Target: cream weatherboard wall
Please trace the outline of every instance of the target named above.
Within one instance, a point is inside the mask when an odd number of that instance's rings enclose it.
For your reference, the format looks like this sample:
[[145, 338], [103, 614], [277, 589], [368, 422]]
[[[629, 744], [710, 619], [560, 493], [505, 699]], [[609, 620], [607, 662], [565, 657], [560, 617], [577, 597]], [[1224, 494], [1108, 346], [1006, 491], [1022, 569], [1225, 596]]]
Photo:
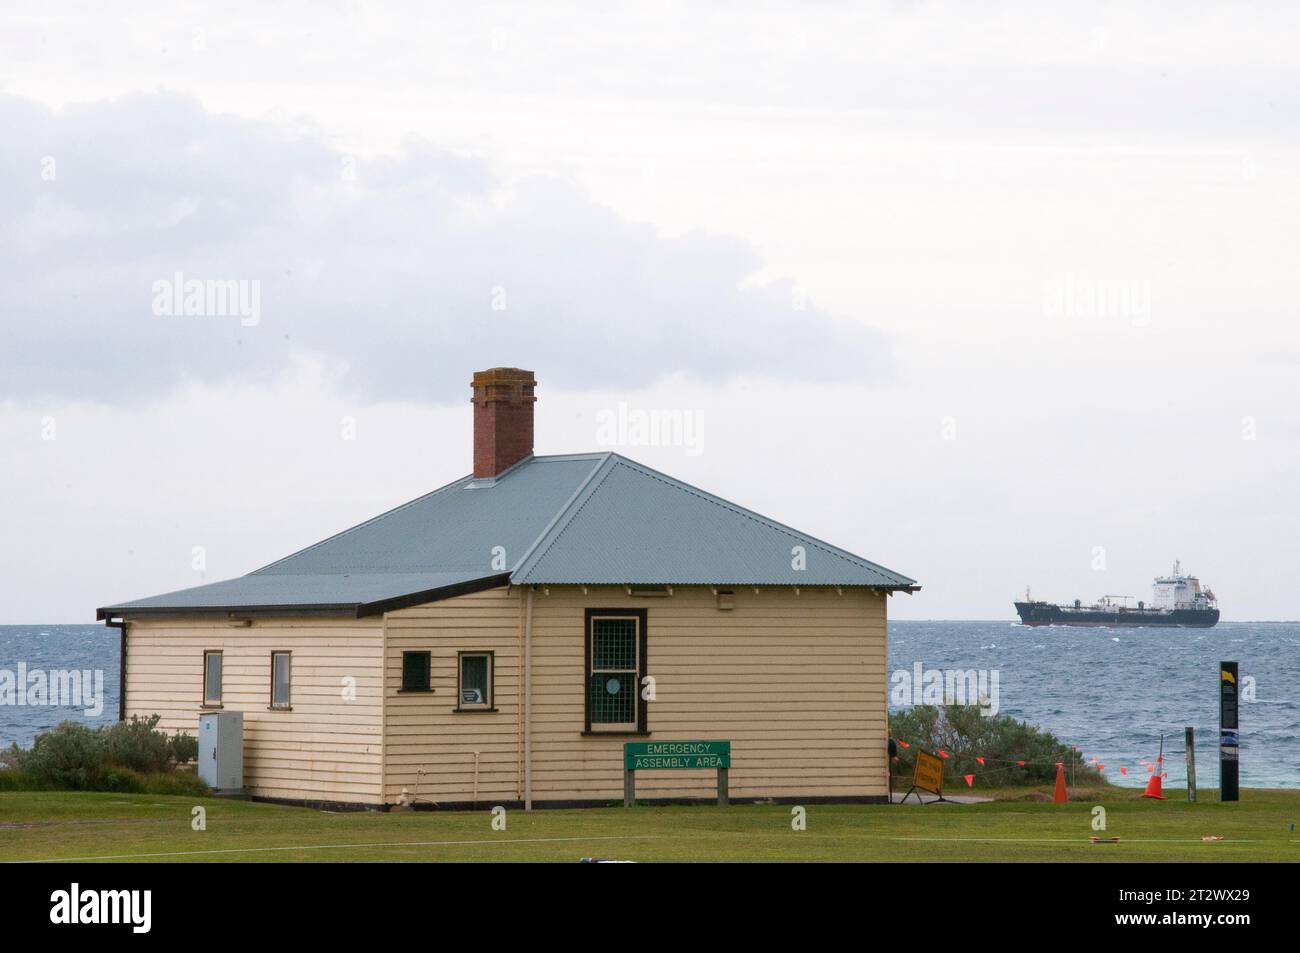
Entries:
[[[161, 715], [160, 726], [171, 732], [182, 730], [196, 736], [203, 695], [203, 657], [206, 650], [223, 652], [223, 708], [243, 712], [245, 740], [244, 774], [249, 793], [263, 798], [381, 804], [383, 721], [382, 693], [383, 625], [381, 620], [338, 620], [318, 618], [256, 620], [245, 628], [220, 621], [135, 619], [129, 620], [126, 690], [126, 715]], [[291, 651], [291, 710], [270, 710], [271, 651]], [[345, 688], [355, 684], [355, 700], [349, 700]]]
[[[404, 789], [412, 799], [421, 804], [466, 803], [475, 799], [476, 751], [478, 801], [516, 801], [522, 797], [522, 748], [519, 665], [523, 602], [519, 589], [498, 588], [386, 613], [384, 797], [387, 803], [398, 803]], [[465, 651], [494, 652], [494, 706], [495, 710], [457, 711], [458, 654]], [[430, 652], [430, 692], [402, 692], [402, 662], [403, 652]]]
[[[737, 588], [732, 610], [720, 610], [710, 587], [674, 587], [669, 597], [634, 598], [622, 587], [538, 587], [533, 608], [533, 800], [539, 802], [622, 798], [622, 737], [584, 735], [585, 611], [589, 608], [645, 609], [648, 617], [648, 672], [656, 681], [656, 699], [647, 706], [651, 739], [729, 739], [734, 743], [729, 787], [733, 797], [856, 797], [886, 795], [886, 596], [864, 589]], [[474, 799], [476, 751], [478, 802], [523, 798], [523, 736], [520, 712], [524, 590], [502, 588], [389, 613], [386, 618], [386, 764], [383, 799], [392, 804], [405, 792], [425, 802], [462, 803]], [[495, 652], [495, 712], [456, 712], [457, 654], [471, 649]], [[640, 797], [711, 797], [716, 788], [715, 771], [658, 771], [639, 774], [636, 788]], [[430, 651], [433, 693], [401, 693], [402, 651]]]
[[[534, 798], [540, 801], [578, 797], [622, 797], [622, 738], [582, 737], [585, 608], [646, 608], [648, 672], [655, 679], [656, 699], [648, 705], [648, 728], [653, 739], [731, 739], [730, 793], [733, 797], [854, 796], [886, 794], [886, 642], [884, 596], [855, 589], [736, 589], [733, 610], [718, 610], [716, 597], [709, 587], [674, 587], [670, 597], [631, 599], [622, 588], [556, 588], [534, 596]], [[711, 796], [716, 788], [716, 771], [645, 771], [637, 777], [638, 797]]]
[[[525, 589], [503, 587], [394, 611], [373, 619], [257, 619], [247, 628], [220, 621], [129, 619], [126, 713], [162, 716], [162, 728], [196, 733], [201, 708], [203, 652], [223, 651], [223, 706], [245, 713], [245, 783], [255, 797], [395, 805], [404, 793], [426, 804], [519, 802], [524, 796], [524, 742], [521, 700]], [[729, 792], [734, 797], [882, 797], [886, 792], [886, 596], [865, 589], [736, 588], [733, 610], [720, 610], [710, 587], [675, 587], [668, 597], [634, 598], [622, 587], [537, 587], [533, 597], [533, 802], [621, 800], [623, 737], [584, 735], [585, 613], [588, 608], [646, 610], [648, 672], [655, 678], [656, 698], [647, 706], [650, 739], [728, 739], [734, 743]], [[457, 653], [490, 650], [494, 659], [494, 711], [457, 711]], [[638, 797], [709, 797], [716, 789], [713, 771], [652, 771], [638, 775]], [[271, 652], [292, 651], [292, 711], [269, 711]], [[402, 652], [429, 651], [431, 692], [402, 692]], [[348, 701], [341, 690], [346, 678], [355, 679], [356, 699]]]

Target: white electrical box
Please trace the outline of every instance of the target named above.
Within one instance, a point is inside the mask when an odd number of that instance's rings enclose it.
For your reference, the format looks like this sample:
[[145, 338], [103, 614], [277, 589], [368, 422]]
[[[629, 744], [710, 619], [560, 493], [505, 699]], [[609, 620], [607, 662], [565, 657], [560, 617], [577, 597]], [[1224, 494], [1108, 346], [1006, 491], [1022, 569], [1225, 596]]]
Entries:
[[243, 714], [237, 711], [201, 713], [199, 723], [197, 773], [200, 779], [219, 792], [241, 792], [243, 787]]

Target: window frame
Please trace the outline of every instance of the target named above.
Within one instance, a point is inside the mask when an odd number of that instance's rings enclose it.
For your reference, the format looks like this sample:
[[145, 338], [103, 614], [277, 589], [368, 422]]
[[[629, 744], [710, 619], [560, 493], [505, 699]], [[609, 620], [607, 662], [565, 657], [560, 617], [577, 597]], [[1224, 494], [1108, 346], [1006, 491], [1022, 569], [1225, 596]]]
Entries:
[[[642, 686], [648, 674], [648, 610], [641, 608], [586, 608], [584, 615], [584, 660], [583, 683], [584, 713], [584, 735], [648, 735], [648, 704], [642, 693]], [[603, 618], [634, 618], [637, 622], [637, 664], [634, 681], [634, 688], [637, 693], [636, 710], [636, 721], [632, 723], [596, 723], [593, 727], [591, 705], [592, 651], [594, 634], [592, 621]]]
[[[399, 693], [432, 693], [434, 690], [432, 686], [432, 652], [428, 650], [420, 650], [403, 650], [401, 654], [401, 668]], [[408, 687], [406, 679], [406, 659], [407, 655], [422, 655], [426, 658], [425, 677], [424, 685], [420, 687]]]
[[[270, 654], [271, 661], [270, 666], [270, 688], [268, 710], [277, 711], [292, 711], [292, 650], [272, 650]], [[275, 698], [276, 683], [275, 676], [275, 664], [277, 656], [285, 656], [287, 660], [288, 671], [286, 681], [286, 700], [278, 705]]]
[[[493, 712], [497, 710], [495, 704], [495, 652], [491, 650], [463, 650], [457, 652], [457, 703], [455, 711], [460, 712]], [[462, 691], [463, 679], [463, 660], [467, 657], [482, 657], [487, 659], [487, 697], [484, 703], [474, 703], [466, 704], [463, 699]]]
[[[200, 707], [206, 709], [218, 709], [223, 708], [224, 680], [224, 665], [223, 650], [204, 650], [201, 686], [201, 702]], [[219, 659], [218, 666], [219, 670], [217, 682], [218, 691], [215, 702], [210, 699], [208, 692], [208, 669], [209, 665], [208, 658], [215, 656]]]

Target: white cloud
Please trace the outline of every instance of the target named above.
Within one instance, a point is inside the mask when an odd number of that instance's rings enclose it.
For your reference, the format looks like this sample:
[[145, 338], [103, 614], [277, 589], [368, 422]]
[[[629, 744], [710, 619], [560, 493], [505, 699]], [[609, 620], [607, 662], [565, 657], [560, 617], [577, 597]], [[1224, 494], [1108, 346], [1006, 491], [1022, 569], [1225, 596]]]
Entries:
[[[592, 202], [578, 188], [553, 178], [529, 178], [505, 188], [486, 163], [413, 144], [399, 157], [351, 157], [272, 123], [212, 115], [188, 98], [153, 93], [48, 112], [12, 99], [0, 100], [2, 203], [13, 220], [0, 265], [8, 306], [0, 346], [22, 358], [0, 384], [0, 393], [126, 400], [157, 395], [184, 381], [270, 376], [304, 353], [347, 363], [349, 385], [371, 397], [457, 398], [467, 368], [505, 364], [543, 365], [577, 385], [615, 382], [636, 386], [679, 370], [718, 380], [744, 373], [784, 378], [875, 379], [887, 369], [885, 339], [858, 321], [834, 316], [797, 297], [789, 281], [745, 284], [762, 263], [754, 249], [738, 239], [695, 232], [670, 239]], [[258, 292], [260, 314], [158, 316], [152, 308], [157, 281], [180, 287], [194, 281], [243, 282]], [[54, 177], [41, 177], [45, 156], [54, 157]]]

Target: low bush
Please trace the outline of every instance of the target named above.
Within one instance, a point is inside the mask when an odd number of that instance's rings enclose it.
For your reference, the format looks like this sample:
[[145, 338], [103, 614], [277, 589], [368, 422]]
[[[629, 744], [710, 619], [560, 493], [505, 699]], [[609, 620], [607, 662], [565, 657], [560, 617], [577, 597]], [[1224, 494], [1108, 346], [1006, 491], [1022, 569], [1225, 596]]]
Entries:
[[118, 722], [103, 729], [105, 741], [105, 762], [141, 773], [148, 773], [161, 771], [168, 767], [172, 757], [172, 746], [167, 734], [156, 729], [161, 716], [155, 714], [146, 719], [134, 715], [127, 721]]
[[198, 742], [194, 736], [179, 731], [170, 739], [171, 754], [172, 760], [179, 765], [187, 764], [197, 760], [198, 752]]
[[17, 767], [37, 781], [58, 789], [81, 790], [90, 788], [92, 782], [105, 765], [105, 733], [76, 722], [67, 721], [60, 724], [54, 729], [37, 735], [32, 748], [19, 756]]
[[[1050, 782], [1055, 779], [1057, 761], [1073, 767], [1072, 784], [1101, 785], [1106, 783], [1097, 770], [1081, 763], [1076, 752], [1049, 732], [1006, 715], [984, 716], [977, 705], [921, 705], [889, 714], [890, 737], [906, 741], [910, 747], [899, 747], [899, 761], [894, 767], [895, 777], [911, 776], [915, 765], [915, 753], [918, 749], [937, 754], [941, 749], [950, 756], [945, 762], [945, 776], [959, 778], [972, 773], [992, 787]], [[985, 759], [983, 765], [976, 760], [977, 756]]]
[[178, 731], [173, 737], [158, 729], [159, 715], [144, 718], [134, 716], [128, 721], [94, 729], [78, 722], [63, 722], [51, 730], [37, 735], [30, 750], [13, 745], [0, 751], [0, 790], [86, 790], [136, 793], [202, 795], [208, 787], [190, 771], [173, 767], [197, 759], [197, 739]]

